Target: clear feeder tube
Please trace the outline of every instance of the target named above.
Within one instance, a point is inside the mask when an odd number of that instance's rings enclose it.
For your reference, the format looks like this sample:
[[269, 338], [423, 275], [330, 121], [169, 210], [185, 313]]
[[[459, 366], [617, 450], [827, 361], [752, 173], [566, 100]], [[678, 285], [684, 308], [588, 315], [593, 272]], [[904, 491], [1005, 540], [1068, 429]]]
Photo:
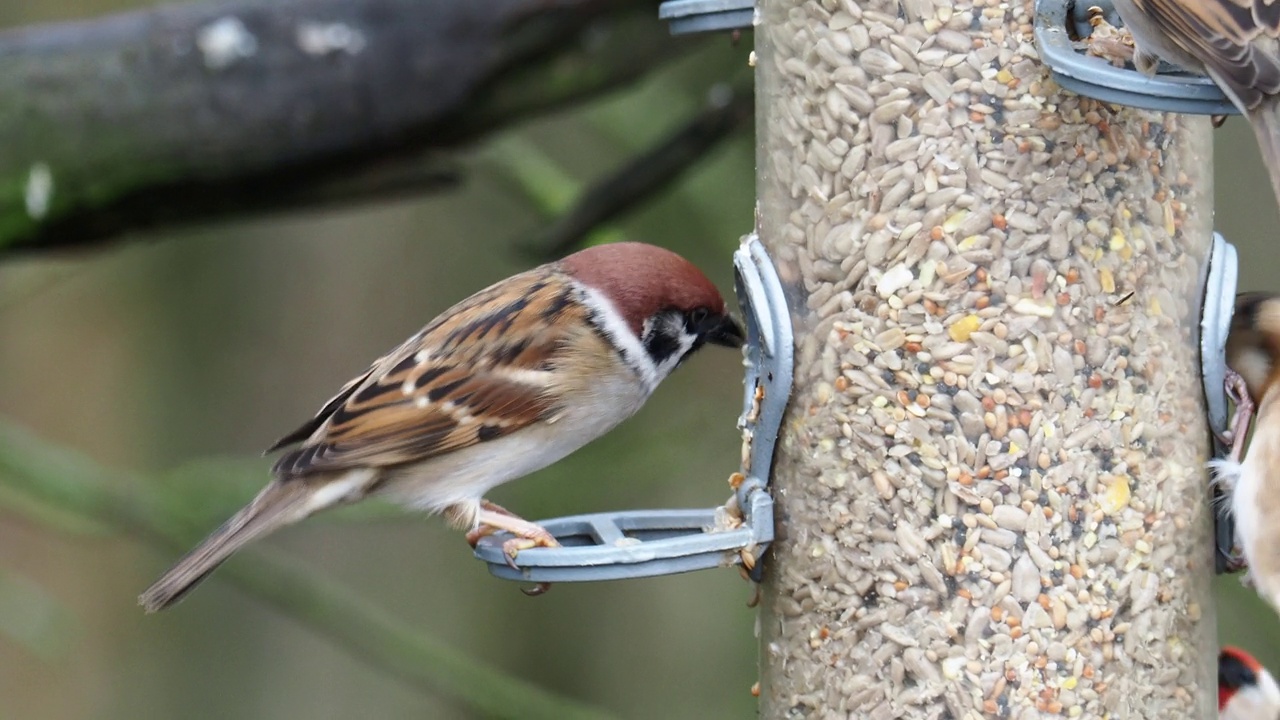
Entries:
[[1216, 714], [1211, 518], [1204, 467], [1210, 449], [1197, 352], [1200, 297], [1213, 220], [1210, 119], [1118, 108], [1062, 91], [1037, 58], [1032, 35], [1032, 3], [961, 0], [761, 0], [756, 31], [761, 234], [789, 291], [796, 332], [796, 389], [783, 429], [774, 479], [779, 525], [762, 593], [762, 718], [1210, 718]]

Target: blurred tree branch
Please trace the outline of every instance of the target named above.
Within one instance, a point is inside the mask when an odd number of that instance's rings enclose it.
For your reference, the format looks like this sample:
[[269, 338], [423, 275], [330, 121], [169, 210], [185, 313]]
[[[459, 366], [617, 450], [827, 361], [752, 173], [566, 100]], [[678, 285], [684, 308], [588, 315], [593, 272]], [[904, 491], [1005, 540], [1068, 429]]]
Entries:
[[660, 141], [589, 187], [575, 200], [570, 208], [520, 244], [521, 249], [542, 260], [555, 259], [571, 252], [586, 240], [595, 229], [636, 207], [669, 185], [739, 129], [750, 124], [754, 117], [754, 98], [752, 77], [746, 82], [733, 86], [725, 85], [714, 88], [704, 110]]
[[[583, 192], [583, 184], [537, 145], [518, 135], [509, 135], [498, 140], [488, 149], [481, 163], [491, 170], [493, 175], [525, 200], [547, 223], [553, 223], [572, 209], [575, 199]], [[618, 227], [602, 222], [590, 228], [576, 240], [583, 244], [598, 244], [629, 239]], [[547, 259], [541, 248], [528, 247], [526, 243], [517, 242], [517, 248], [539, 263]]]
[[638, 78], [693, 44], [671, 39], [655, 17], [657, 0], [244, 0], [170, 5], [88, 21], [21, 28], [0, 33], [0, 197], [0, 252], [45, 250], [103, 242], [130, 230], [433, 190], [457, 181], [457, 171], [440, 158], [450, 149], [525, 117], [597, 94]]
[[[326, 637], [353, 655], [428, 692], [451, 698], [489, 717], [603, 720], [607, 714], [484, 665], [442, 645], [333, 584], [282, 561], [249, 550], [221, 569], [217, 575]], [[143, 485], [140, 480], [115, 477], [78, 454], [43, 441], [6, 422], [0, 420], [0, 485], [31, 500], [89, 523], [121, 530], [160, 547], [184, 550], [198, 538], [192, 528], [189, 501], [174, 501], [158, 491], [132, 492], [127, 488]]]

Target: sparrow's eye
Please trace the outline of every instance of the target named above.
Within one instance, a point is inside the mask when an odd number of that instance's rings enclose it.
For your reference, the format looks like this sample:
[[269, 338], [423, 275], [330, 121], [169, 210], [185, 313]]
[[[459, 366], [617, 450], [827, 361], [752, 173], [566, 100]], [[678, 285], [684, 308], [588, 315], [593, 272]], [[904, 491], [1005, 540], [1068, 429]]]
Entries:
[[690, 314], [690, 319], [693, 325], [698, 326], [702, 325], [707, 319], [709, 315], [709, 310], [704, 307], [697, 307]]

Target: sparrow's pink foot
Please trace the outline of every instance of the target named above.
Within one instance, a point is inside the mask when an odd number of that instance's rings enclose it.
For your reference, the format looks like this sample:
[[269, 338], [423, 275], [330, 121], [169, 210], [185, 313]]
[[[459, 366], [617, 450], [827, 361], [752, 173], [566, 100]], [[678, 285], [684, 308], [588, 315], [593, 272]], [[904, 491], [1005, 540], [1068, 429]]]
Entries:
[[1228, 459], [1234, 462], [1240, 462], [1248, 432], [1254, 413], [1254, 404], [1250, 396], [1245, 381], [1237, 372], [1228, 368], [1225, 374], [1225, 392], [1235, 407], [1235, 412], [1227, 430], [1219, 436], [1219, 440], [1231, 447]]
[[[1233, 463], [1239, 463], [1244, 453], [1245, 444], [1254, 413], [1255, 407], [1244, 379], [1234, 370], [1227, 368], [1225, 376], [1224, 388], [1228, 398], [1236, 408], [1227, 430], [1219, 436], [1219, 440], [1231, 448], [1227, 459]], [[1225, 550], [1225, 572], [1233, 573], [1248, 569], [1247, 562], [1242, 552], [1234, 545]], [[1242, 581], [1248, 587], [1252, 584], [1247, 572]]]
[[[503, 542], [502, 550], [507, 563], [512, 569], [518, 569], [516, 558], [520, 551], [538, 547], [552, 548], [561, 546], [551, 533], [541, 526], [523, 519], [496, 505], [487, 501], [482, 501], [480, 510], [477, 516], [478, 528], [467, 535], [469, 542], [473, 534], [483, 533], [475, 540], [499, 530], [504, 530], [516, 536]], [[521, 590], [527, 595], [534, 596], [542, 594], [550, 587], [550, 583], [542, 582], [531, 588]]]
[[[496, 532], [499, 528], [491, 525], [483, 524], [479, 524], [476, 528], [468, 532], [465, 537], [470, 546], [474, 549], [482, 538], [486, 537]], [[489, 511], [518, 519], [518, 516], [493, 502], [482, 499], [480, 502], [480, 507], [482, 511]]]
[[1241, 582], [1247, 587], [1253, 587], [1253, 582], [1247, 571], [1249, 566], [1243, 554], [1234, 547], [1227, 553], [1225, 564], [1223, 571], [1226, 573], [1236, 573], [1243, 570], [1247, 573], [1242, 577]]

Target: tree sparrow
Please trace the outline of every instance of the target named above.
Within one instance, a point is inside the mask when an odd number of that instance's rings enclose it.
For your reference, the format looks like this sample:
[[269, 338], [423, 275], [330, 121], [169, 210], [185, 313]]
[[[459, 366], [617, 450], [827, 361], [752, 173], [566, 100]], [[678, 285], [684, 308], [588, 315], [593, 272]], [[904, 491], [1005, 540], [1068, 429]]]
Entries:
[[1219, 720], [1276, 720], [1280, 715], [1280, 687], [1273, 676], [1251, 656], [1239, 648], [1227, 646], [1220, 651], [1218, 666]]
[[[1280, 354], [1280, 296], [1255, 293], [1238, 295], [1226, 348], [1227, 366], [1227, 390], [1237, 409], [1226, 440], [1232, 448], [1227, 458], [1210, 462], [1228, 493], [1237, 541], [1249, 569], [1248, 580], [1273, 607], [1280, 611], [1280, 525], [1274, 521], [1280, 514], [1280, 412], [1280, 370], [1274, 361]], [[1255, 425], [1245, 448], [1251, 420]]]
[[170, 569], [138, 598], [148, 613], [170, 606], [244, 544], [325, 509], [377, 496], [429, 513], [442, 513], [475, 544], [486, 533], [504, 529], [516, 536], [503, 545], [510, 563], [521, 549], [559, 544], [546, 530], [483, 499], [488, 490], [550, 465], [603, 434], [639, 410], [660, 382], [703, 343], [740, 348], [745, 335], [714, 285], [691, 263], [671, 251], [640, 243], [617, 243], [590, 248], [503, 280], [453, 306], [345, 386], [312, 419], [274, 444], [268, 452], [301, 442], [276, 460], [272, 480], [255, 498]]
[[1249, 120], [1256, 136], [1277, 197], [1280, 203], [1280, 44], [1280, 4], [1273, 0], [1114, 0], [1114, 7], [1132, 34], [1136, 45], [1134, 64], [1142, 72], [1152, 77], [1161, 58], [1188, 71], [1208, 75]]

